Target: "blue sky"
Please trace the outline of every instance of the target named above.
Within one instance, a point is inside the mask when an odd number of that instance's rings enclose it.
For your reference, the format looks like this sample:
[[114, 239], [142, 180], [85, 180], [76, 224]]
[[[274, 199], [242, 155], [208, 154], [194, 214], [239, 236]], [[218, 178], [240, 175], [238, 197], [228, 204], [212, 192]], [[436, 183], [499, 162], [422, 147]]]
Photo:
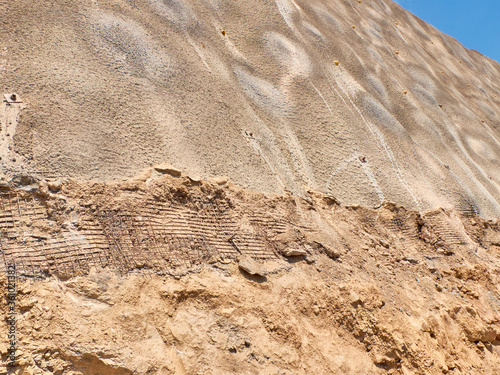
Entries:
[[394, 0], [403, 7], [443, 32], [455, 38], [467, 48], [474, 49], [491, 58], [500, 62], [500, 0]]

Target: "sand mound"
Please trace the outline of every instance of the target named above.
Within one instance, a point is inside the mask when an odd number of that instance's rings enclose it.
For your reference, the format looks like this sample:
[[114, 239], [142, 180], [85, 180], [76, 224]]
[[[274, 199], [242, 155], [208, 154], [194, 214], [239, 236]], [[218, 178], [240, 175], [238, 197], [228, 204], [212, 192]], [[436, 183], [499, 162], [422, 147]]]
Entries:
[[500, 65], [469, 49], [387, 0], [367, 1], [280, 0], [270, 1], [175, 0], [35, 1], [20, 0], [2, 3], [0, 10], [0, 76], [4, 93], [18, 92], [26, 107], [14, 115], [5, 101], [0, 108], [2, 132], [13, 120], [19, 124], [2, 141], [13, 153], [2, 157], [3, 169], [11, 175], [52, 175], [104, 180], [131, 176], [146, 167], [166, 161], [194, 176], [226, 175], [240, 185], [267, 192], [304, 194], [307, 188], [328, 193], [344, 203], [376, 207], [389, 200], [419, 210], [442, 206], [490, 217], [499, 215], [499, 85]]

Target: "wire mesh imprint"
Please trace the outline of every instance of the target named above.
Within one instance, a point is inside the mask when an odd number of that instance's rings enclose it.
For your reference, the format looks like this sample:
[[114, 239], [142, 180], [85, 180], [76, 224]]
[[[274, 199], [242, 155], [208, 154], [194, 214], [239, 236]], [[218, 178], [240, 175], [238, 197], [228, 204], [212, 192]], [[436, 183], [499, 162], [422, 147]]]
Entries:
[[[146, 192], [130, 194], [126, 201], [103, 195], [101, 204], [88, 204], [83, 202], [70, 212], [58, 206], [56, 198], [43, 196], [36, 193], [3, 188], [0, 193], [0, 272], [6, 272], [9, 264], [16, 264], [17, 276], [40, 278], [53, 274], [68, 277], [88, 273], [92, 267], [113, 269], [123, 274], [135, 271], [177, 275], [186, 273], [202, 264], [229, 261], [241, 255], [247, 255], [259, 259], [274, 258], [277, 254], [277, 238], [291, 227], [300, 227], [308, 232], [318, 230], [292, 223], [288, 215], [246, 205], [243, 211], [237, 207], [230, 207], [224, 200], [208, 199], [202, 195], [194, 196], [188, 205], [172, 199], [159, 199]], [[419, 230], [416, 213], [400, 211], [384, 216], [384, 220], [379, 220], [379, 211], [368, 211], [358, 217], [358, 223], [370, 228], [378, 227], [377, 232], [383, 233], [384, 229], [400, 236], [409, 245], [419, 245]], [[467, 235], [460, 218], [440, 211], [424, 213], [422, 218], [426, 225], [448, 246], [461, 246], [470, 244], [471, 240]]]
[[401, 235], [401, 239], [405, 241], [409, 245], [417, 246], [420, 240], [418, 224], [416, 218], [412, 213], [404, 212], [399, 212], [393, 215], [391, 221], [387, 225], [389, 230], [390, 230], [394, 233], [398, 233]]
[[434, 211], [423, 215], [426, 224], [432, 227], [435, 233], [443, 243], [449, 246], [460, 246], [471, 245], [472, 240], [468, 237], [461, 221], [456, 222], [443, 213], [438, 211]]
[[0, 194], [0, 247], [2, 259], [0, 272], [5, 272], [8, 264], [16, 263], [18, 276], [42, 278], [50, 274], [70, 276], [88, 273], [91, 267], [108, 267], [124, 273], [136, 270], [146, 270], [161, 274], [186, 272], [201, 264], [233, 259], [242, 254], [262, 259], [275, 256], [268, 239], [285, 230], [285, 223], [267, 218], [263, 215], [259, 220], [253, 217], [248, 221], [255, 222], [255, 230], [241, 229], [238, 225], [236, 218], [213, 202], [202, 202], [202, 209], [196, 210], [171, 202], [162, 202], [146, 196], [122, 209], [110, 209], [79, 207], [79, 219], [58, 225], [49, 217], [46, 206], [41, 198], [35, 194], [9, 192]]

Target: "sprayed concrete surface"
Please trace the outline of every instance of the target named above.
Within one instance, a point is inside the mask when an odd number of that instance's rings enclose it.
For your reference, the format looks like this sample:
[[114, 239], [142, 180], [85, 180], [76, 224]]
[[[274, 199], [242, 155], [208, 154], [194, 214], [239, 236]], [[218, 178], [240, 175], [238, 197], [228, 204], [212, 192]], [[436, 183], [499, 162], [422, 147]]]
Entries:
[[[499, 65], [428, 25], [389, 0], [244, 0], [34, 0], [0, 1], [0, 169], [0, 291], [7, 298], [15, 291], [15, 304], [0, 298], [1, 373], [93, 375], [134, 374], [402, 374], [500, 374], [500, 250]], [[3, 341], [12, 326], [8, 319], [11, 309], [16, 313], [14, 366], [8, 366], [10, 344]], [[6, 276], [15, 267], [16, 289]]]
[[10, 174], [45, 174], [100, 180], [128, 177], [155, 163], [168, 162], [194, 176], [226, 175], [242, 186], [265, 192], [304, 194], [308, 188], [333, 195], [343, 203], [378, 207], [385, 201], [393, 201], [418, 210], [443, 207], [494, 217], [500, 212], [499, 199], [499, 64], [466, 48], [388, 0], [363, 1], [347, 0], [253, 0], [236, 2], [219, 0], [126, 0], [43, 1], [17, 0], [0, 4], [0, 81], [5, 92], [19, 92], [28, 107], [21, 112], [12, 148], [19, 155], [2, 158], [3, 169]]

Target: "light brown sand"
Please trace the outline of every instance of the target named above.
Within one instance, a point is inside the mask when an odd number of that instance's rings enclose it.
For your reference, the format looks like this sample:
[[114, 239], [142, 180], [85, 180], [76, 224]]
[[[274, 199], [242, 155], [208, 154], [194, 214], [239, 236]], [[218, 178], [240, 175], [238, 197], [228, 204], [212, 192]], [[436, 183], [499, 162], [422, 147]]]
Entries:
[[[477, 216], [465, 217], [455, 211], [435, 210], [421, 214], [390, 203], [377, 210], [340, 206], [322, 194], [311, 192], [305, 200], [288, 195], [270, 197], [234, 186], [192, 181], [185, 177], [167, 178], [104, 184], [70, 180], [32, 192], [3, 188], [0, 203], [3, 208], [0, 227], [3, 260], [17, 263], [17, 363], [16, 374], [57, 375], [197, 374], [202, 375], [329, 375], [333, 374], [454, 375], [496, 374], [500, 372], [500, 301], [499, 292], [500, 226], [498, 220], [485, 220]], [[3, 265], [0, 261], [0, 313], [7, 312], [7, 284]], [[0, 357], [6, 361], [8, 345], [0, 338]], [[6, 338], [7, 319], [0, 319], [0, 333]], [[266, 276], [251, 276], [242, 269], [259, 272]], [[2, 361], [0, 374], [7, 371]]]

